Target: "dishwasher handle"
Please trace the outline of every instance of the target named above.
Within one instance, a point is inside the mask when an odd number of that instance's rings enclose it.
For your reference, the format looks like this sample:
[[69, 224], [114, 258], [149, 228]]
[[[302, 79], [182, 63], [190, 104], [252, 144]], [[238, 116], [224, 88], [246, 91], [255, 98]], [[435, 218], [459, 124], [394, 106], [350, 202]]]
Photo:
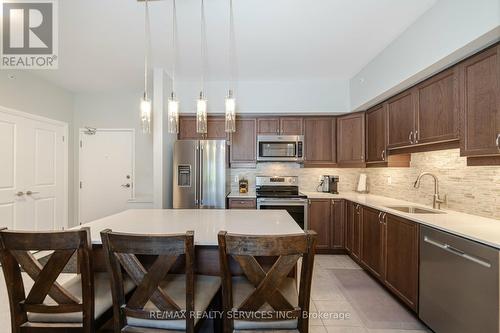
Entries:
[[441, 243], [437, 241], [433, 240], [426, 236], [424, 236], [424, 242], [425, 242], [432, 245], [442, 249], [448, 252], [456, 255], [480, 265], [485, 267], [487, 268], [491, 268], [491, 264], [487, 262], [472, 255], [470, 255], [454, 247], [447, 244]]

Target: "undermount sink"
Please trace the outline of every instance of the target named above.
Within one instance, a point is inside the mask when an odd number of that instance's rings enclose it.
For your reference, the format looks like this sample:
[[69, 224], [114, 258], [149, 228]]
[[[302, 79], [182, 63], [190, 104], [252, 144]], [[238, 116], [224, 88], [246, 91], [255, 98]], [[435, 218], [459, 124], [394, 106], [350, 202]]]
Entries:
[[406, 213], [415, 214], [446, 214], [445, 212], [436, 210], [428, 209], [423, 208], [414, 206], [386, 206], [386, 208], [387, 208], [399, 211]]

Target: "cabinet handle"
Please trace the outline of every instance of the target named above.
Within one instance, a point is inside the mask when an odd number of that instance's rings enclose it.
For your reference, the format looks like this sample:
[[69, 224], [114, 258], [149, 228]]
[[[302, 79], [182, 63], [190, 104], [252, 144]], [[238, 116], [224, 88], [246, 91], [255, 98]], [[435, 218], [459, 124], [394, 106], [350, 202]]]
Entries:
[[384, 149], [381, 154], [382, 160], [385, 161], [385, 149]]
[[500, 133], [498, 133], [496, 139], [496, 145], [498, 150], [500, 150]]
[[379, 212], [378, 217], [379, 224], [380, 222], [382, 224], [383, 223], [381, 219], [381, 217], [383, 213], [381, 212]]
[[414, 144], [413, 139], [413, 131], [410, 131], [409, 136], [409, 138], [410, 144]]
[[20, 197], [24, 195], [24, 192], [20, 191], [16, 193], [15, 192], [15, 196], [16, 196]]
[[418, 143], [419, 135], [419, 133], [417, 129], [415, 132], [414, 142], [417, 143]]

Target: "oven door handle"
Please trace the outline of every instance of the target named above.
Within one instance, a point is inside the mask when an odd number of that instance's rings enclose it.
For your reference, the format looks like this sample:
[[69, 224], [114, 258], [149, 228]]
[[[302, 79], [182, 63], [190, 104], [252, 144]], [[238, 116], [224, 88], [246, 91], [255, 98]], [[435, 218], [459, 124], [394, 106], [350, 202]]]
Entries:
[[272, 199], [257, 199], [257, 203], [269, 205], [296, 205], [298, 206], [307, 205], [307, 199], [285, 199], [287, 200], [279, 199], [280, 200]]

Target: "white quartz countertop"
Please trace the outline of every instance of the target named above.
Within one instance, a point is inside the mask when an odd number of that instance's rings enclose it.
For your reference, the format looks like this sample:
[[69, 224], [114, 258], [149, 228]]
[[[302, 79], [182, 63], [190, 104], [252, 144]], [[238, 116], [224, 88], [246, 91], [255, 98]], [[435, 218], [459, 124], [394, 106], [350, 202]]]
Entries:
[[256, 192], [254, 191], [250, 191], [247, 193], [239, 193], [239, 191], [231, 191], [228, 196], [228, 198], [232, 198], [243, 199], [243, 198], [254, 199], [256, 198]]
[[337, 195], [319, 192], [302, 192], [310, 198], [345, 199], [366, 206], [398, 216], [425, 225], [444, 231], [500, 249], [500, 221], [495, 219], [487, 218], [458, 212], [449, 210], [442, 210], [447, 214], [411, 214], [402, 212], [385, 207], [388, 206], [414, 206], [429, 209], [430, 207], [401, 200], [368, 194], [360, 194], [353, 192], [342, 193]]
[[196, 245], [218, 245], [217, 235], [222, 229], [231, 233], [263, 235], [274, 235], [303, 233], [303, 231], [289, 214], [283, 210], [199, 210], [193, 209], [189, 210], [157, 209], [132, 209], [91, 222], [76, 228], [85, 227], [90, 227], [92, 244], [101, 244], [100, 232], [106, 228], [118, 232], [145, 234], [167, 234], [184, 233], [190, 230], [194, 231]]

